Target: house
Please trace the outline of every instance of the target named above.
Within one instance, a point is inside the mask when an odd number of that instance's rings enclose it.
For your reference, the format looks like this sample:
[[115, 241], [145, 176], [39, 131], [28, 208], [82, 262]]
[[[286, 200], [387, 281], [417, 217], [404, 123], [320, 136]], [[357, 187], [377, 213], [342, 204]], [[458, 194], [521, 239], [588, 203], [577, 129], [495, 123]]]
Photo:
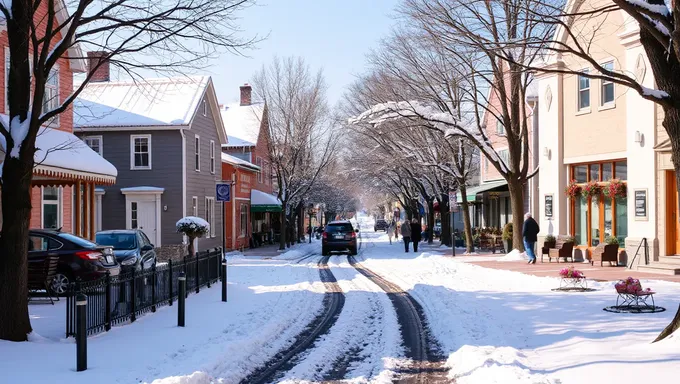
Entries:
[[[98, 208], [95, 196], [95, 185], [111, 185], [116, 182], [117, 170], [112, 164], [99, 156], [73, 134], [73, 109], [69, 108], [46, 126], [42, 127], [36, 141], [37, 151], [35, 155], [36, 164], [33, 171], [30, 228], [60, 228], [64, 231], [88, 238], [94, 239], [96, 221], [95, 214]], [[87, 70], [87, 63], [78, 45], [68, 49], [67, 56], [72, 58], [60, 58], [50, 74], [46, 86], [46, 108], [53, 109], [62, 103], [73, 91], [73, 73], [81, 73]], [[5, 22], [0, 22], [0, 44], [5, 52], [0, 73], [0, 104], [2, 111], [1, 117], [6, 125], [9, 111], [7, 96], [10, 52]], [[56, 14], [57, 23], [65, 23], [69, 16], [63, 3]], [[47, 13], [48, 3], [42, 2], [35, 14], [36, 19]], [[5, 158], [4, 149], [0, 148], [0, 160]], [[55, 42], [61, 40], [61, 33], [56, 33]], [[2, 163], [0, 162], [0, 177], [2, 170]], [[3, 217], [0, 213], [0, 226]]]
[[251, 207], [251, 194], [258, 175], [261, 171], [259, 167], [250, 162], [222, 152], [221, 156], [222, 166], [222, 180], [232, 181], [232, 197], [230, 201], [224, 203], [225, 231], [225, 249], [230, 250], [244, 249], [250, 247], [250, 240], [252, 236]]
[[[619, 264], [630, 263], [635, 257], [635, 267], [641, 270], [680, 274], [680, 266], [671, 264], [680, 260], [676, 255], [680, 252], [680, 229], [677, 224], [677, 190], [667, 133], [661, 124], [663, 113], [658, 105], [641, 97], [634, 91], [608, 81], [591, 79], [581, 75], [546, 73], [539, 76], [539, 97], [545, 101], [540, 107], [539, 117], [541, 130], [539, 145], [544, 154], [540, 170], [541, 211], [551, 211], [540, 220], [541, 235], [574, 235], [577, 246], [574, 253], [576, 259], [588, 259], [594, 247], [612, 237], [619, 240]], [[592, 58], [606, 68], [631, 74], [644, 86], [654, 89], [655, 83], [649, 61], [639, 39], [639, 26], [623, 11], [574, 18], [571, 28], [593, 33], [582, 37], [588, 41]], [[591, 181], [605, 188], [615, 178], [627, 184], [627, 195], [610, 198], [601, 193], [586, 197], [580, 194], [572, 197], [565, 196], [565, 188], [571, 183], [582, 186]], [[591, 63], [569, 54], [562, 54], [545, 63], [546, 68], [566, 68], [579, 71], [595, 71]], [[568, 3], [567, 12], [585, 14], [602, 3], [598, 0]], [[566, 31], [558, 27], [555, 40], [569, 43]], [[645, 249], [649, 255], [649, 266], [645, 262]]]
[[[247, 182], [250, 193], [249, 197], [241, 196], [242, 202], [239, 206], [239, 213], [247, 204], [250, 214], [250, 235], [257, 242], [273, 242], [280, 222], [281, 203], [272, 195], [274, 187], [274, 179], [269, 154], [269, 134], [266, 104], [252, 102], [252, 87], [247, 84], [240, 87], [240, 99], [238, 103], [222, 106], [221, 111], [227, 141], [222, 147], [223, 153], [229, 156], [222, 157], [231, 173], [223, 173], [223, 180], [233, 180], [238, 177], [232, 169], [234, 165], [234, 158], [256, 165], [257, 170], [254, 180]], [[225, 236], [230, 239], [235, 234], [227, 232]], [[244, 169], [244, 164], [236, 164], [238, 169]], [[232, 231], [240, 225], [240, 222], [232, 226]], [[237, 181], [237, 190], [241, 190]], [[236, 216], [231, 217], [236, 221]], [[247, 172], [243, 175], [248, 177]]]
[[211, 77], [183, 77], [148, 79], [139, 82], [125, 81], [108, 81], [108, 67], [95, 80], [89, 84], [74, 104], [76, 112], [76, 132], [86, 143], [119, 169], [117, 185], [102, 188], [102, 229], [141, 228], [164, 257], [178, 257], [184, 254], [184, 238], [176, 231], [175, 222], [185, 216], [200, 216], [212, 224], [210, 233], [197, 241], [197, 249], [221, 246], [223, 226], [215, 200], [216, 184], [222, 176], [220, 147], [227, 142]]

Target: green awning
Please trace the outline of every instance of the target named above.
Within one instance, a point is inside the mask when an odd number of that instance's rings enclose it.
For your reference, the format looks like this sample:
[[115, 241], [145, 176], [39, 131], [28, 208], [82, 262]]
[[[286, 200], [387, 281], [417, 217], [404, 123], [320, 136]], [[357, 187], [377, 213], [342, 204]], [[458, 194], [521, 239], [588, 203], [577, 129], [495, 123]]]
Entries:
[[[507, 180], [500, 180], [498, 181], [486, 182], [480, 185], [468, 187], [466, 191], [467, 197], [467, 202], [475, 202], [477, 194], [507, 186]], [[462, 196], [459, 191], [457, 194], [457, 201], [460, 202], [462, 201]]]
[[280, 205], [251, 205], [251, 212], [255, 213], [270, 212], [281, 212], [282, 210], [282, 206]]
[[274, 195], [257, 190], [253, 189], [251, 192], [251, 212], [282, 212], [282, 205], [278, 198]]

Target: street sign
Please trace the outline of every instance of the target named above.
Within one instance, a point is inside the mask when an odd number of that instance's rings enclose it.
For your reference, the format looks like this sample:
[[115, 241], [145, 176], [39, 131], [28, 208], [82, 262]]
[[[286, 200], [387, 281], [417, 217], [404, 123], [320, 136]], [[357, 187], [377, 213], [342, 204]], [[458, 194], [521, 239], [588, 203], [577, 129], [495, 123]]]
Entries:
[[216, 200], [219, 202], [230, 202], [231, 200], [231, 184], [221, 183], [216, 185]]
[[450, 212], [457, 212], [457, 195], [456, 191], [449, 191], [449, 204]]

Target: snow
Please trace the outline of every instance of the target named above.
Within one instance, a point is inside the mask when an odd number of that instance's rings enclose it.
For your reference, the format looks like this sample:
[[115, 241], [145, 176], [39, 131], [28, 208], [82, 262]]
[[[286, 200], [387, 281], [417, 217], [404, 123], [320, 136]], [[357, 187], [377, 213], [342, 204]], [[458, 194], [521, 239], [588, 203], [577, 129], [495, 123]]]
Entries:
[[126, 194], [126, 193], [145, 192], [162, 193], [164, 192], [164, 188], [159, 187], [145, 186], [138, 186], [136, 187], [130, 187], [122, 188], [120, 189], [121, 193]]
[[[13, 0], [0, 0], [1, 1], [0, 3], [4, 8], [7, 12], [11, 19], [12, 15], [12, 8]], [[4, 14], [0, 15], [4, 20]]]
[[275, 196], [255, 189], [251, 189], [251, 205], [277, 205], [281, 206], [282, 202]]
[[244, 166], [251, 169], [260, 171], [258, 170], [262, 169], [258, 166], [248, 161], [239, 158], [228, 154], [223, 152], [221, 154], [221, 158], [222, 162], [225, 162], [234, 165], [239, 165]]
[[210, 224], [205, 220], [199, 217], [191, 216], [186, 216], [177, 221], [176, 226], [178, 232], [186, 232], [187, 228], [193, 232], [208, 232], [210, 229]]
[[665, 4], [651, 4], [646, 0], [624, 0], [632, 5], [639, 7], [651, 12], [664, 16], [669, 16], [670, 12], [669, 7]]
[[185, 126], [190, 123], [198, 107], [200, 101], [210, 80], [209, 76], [195, 77], [183, 77], [147, 79], [136, 83], [131, 81], [111, 82], [90, 82], [74, 102], [74, 128], [91, 128], [149, 126]]
[[221, 111], [221, 114], [228, 140], [226, 147], [247, 146], [255, 146], [258, 141], [264, 109], [264, 103], [255, 103], [250, 105], [242, 106], [238, 103], [226, 105]]
[[498, 258], [498, 261], [513, 261], [528, 260], [528, 258], [524, 252], [520, 252], [519, 250], [515, 249], [514, 248], [511, 252], [502, 257]]
[[[9, 149], [10, 157], [14, 158], [18, 158], [21, 146], [29, 131], [31, 118], [30, 119], [30, 113], [27, 118], [22, 121], [19, 116], [15, 116], [8, 124], [7, 121], [8, 119], [6, 115], [2, 115], [2, 123], [8, 130], [13, 142], [13, 147]], [[7, 148], [7, 144], [3, 136], [2, 147], [6, 150]]]
[[670, 95], [664, 91], [660, 90], [653, 89], [643, 86], [641, 86], [642, 90], [642, 95], [647, 96], [651, 96], [658, 99], [670, 98]]

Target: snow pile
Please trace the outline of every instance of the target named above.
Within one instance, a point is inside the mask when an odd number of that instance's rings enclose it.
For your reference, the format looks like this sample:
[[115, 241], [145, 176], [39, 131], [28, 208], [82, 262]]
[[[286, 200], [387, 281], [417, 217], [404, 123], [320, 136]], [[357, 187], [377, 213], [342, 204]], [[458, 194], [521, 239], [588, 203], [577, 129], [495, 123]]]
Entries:
[[177, 232], [184, 233], [188, 235], [192, 234], [200, 237], [201, 236], [207, 234], [210, 230], [210, 224], [205, 220], [199, 217], [191, 216], [187, 216], [177, 221], [176, 226]]
[[528, 260], [528, 257], [527, 257], [525, 252], [521, 252], [517, 249], [513, 249], [511, 252], [502, 257], [498, 258], [498, 261], [519, 261]]
[[446, 365], [450, 370], [449, 377], [459, 384], [475, 383], [496, 384], [518, 384], [522, 383], [543, 384], [553, 384], [551, 380], [540, 375], [533, 374], [526, 367], [530, 361], [525, 354], [516, 349], [511, 347], [475, 346], [465, 345], [449, 356]]
[[173, 376], [161, 379], [154, 380], [151, 384], [212, 384], [214, 381], [208, 374], [204, 372], [197, 371], [187, 376]]

